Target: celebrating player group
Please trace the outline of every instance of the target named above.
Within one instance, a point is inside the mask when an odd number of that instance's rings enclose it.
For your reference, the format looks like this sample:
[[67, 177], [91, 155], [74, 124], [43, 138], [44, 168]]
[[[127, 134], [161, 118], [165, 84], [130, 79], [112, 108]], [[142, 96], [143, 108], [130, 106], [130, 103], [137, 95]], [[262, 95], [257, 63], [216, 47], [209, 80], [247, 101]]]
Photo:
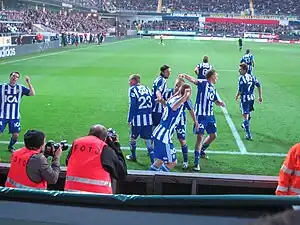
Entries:
[[[131, 139], [130, 143], [131, 155], [126, 156], [127, 160], [137, 161], [136, 148], [136, 141], [139, 137], [145, 140], [146, 145], [150, 159], [150, 165], [149, 170], [154, 171], [163, 171], [167, 172], [176, 166], [177, 162], [176, 152], [173, 142], [173, 134], [177, 132], [177, 137], [181, 146], [183, 157], [183, 169], [189, 169], [188, 158], [189, 149], [186, 140], [186, 126], [187, 120], [185, 111], [188, 110], [194, 125], [193, 131], [196, 136], [196, 140], [194, 150], [194, 158], [193, 171], [200, 171], [200, 158], [209, 159], [205, 151], [216, 138], [217, 130], [213, 107], [215, 103], [219, 107], [225, 107], [225, 105], [219, 98], [215, 86], [218, 79], [218, 74], [209, 63], [208, 56], [203, 56], [203, 62], [195, 67], [195, 71], [196, 77], [185, 74], [179, 74], [176, 80], [173, 88], [167, 88], [167, 81], [171, 74], [171, 68], [165, 65], [160, 68], [160, 75], [154, 80], [152, 92], [148, 87], [141, 85], [141, 77], [137, 74], [131, 75], [129, 79], [129, 99], [130, 107], [128, 115], [128, 123], [131, 128]], [[260, 83], [252, 73], [254, 65], [254, 58], [249, 49], [240, 61], [238, 85], [236, 100], [240, 102], [240, 106], [243, 119], [242, 127], [245, 132], [247, 140], [252, 140], [250, 129], [250, 125], [251, 113], [254, 109], [254, 87], [257, 86], [259, 95], [258, 102], [262, 103], [262, 88]], [[192, 87], [186, 81], [196, 86], [197, 92], [194, 108], [192, 106], [191, 95], [192, 97]], [[204, 139], [205, 131], [208, 136]]]

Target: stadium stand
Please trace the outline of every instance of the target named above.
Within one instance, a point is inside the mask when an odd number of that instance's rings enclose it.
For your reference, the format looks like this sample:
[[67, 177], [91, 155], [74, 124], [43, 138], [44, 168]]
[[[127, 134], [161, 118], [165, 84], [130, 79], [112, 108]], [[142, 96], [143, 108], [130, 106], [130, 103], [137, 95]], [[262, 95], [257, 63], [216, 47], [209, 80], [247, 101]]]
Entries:
[[[239, 13], [248, 9], [249, 9], [249, 0], [236, 1], [238, 0], [189, 0], [164, 0], [163, 3], [163, 7], [172, 11], [191, 12], [199, 12], [222, 13]], [[254, 8], [256, 13], [267, 15], [267, 14], [286, 15], [298, 15], [300, 12], [300, 6], [297, 1], [289, 0], [279, 1], [281, 0], [270, 0], [266, 1], [262, 0], [254, 1]], [[157, 1], [153, 0], [152, 1], [138, 0], [127, 0], [125, 1], [120, 1], [120, 9], [130, 10], [145, 11], [155, 11], [157, 7]]]

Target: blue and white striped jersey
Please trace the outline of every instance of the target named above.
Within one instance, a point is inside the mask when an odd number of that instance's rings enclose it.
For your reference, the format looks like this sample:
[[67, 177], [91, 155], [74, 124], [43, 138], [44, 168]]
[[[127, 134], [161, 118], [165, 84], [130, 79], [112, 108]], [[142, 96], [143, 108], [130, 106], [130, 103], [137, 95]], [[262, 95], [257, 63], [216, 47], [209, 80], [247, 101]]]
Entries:
[[[188, 109], [186, 110], [191, 110], [193, 109], [192, 102], [189, 98], [184, 104], [183, 112], [182, 112], [179, 124], [182, 125], [186, 125], [186, 114], [185, 110]], [[166, 101], [171, 98], [174, 94], [174, 89], [172, 88], [166, 90], [163, 96], [164, 100], [166, 100]]]
[[251, 72], [252, 72], [253, 63], [254, 59], [254, 57], [251, 53], [247, 53], [249, 54], [246, 54], [241, 58], [240, 63], [246, 63], [248, 66], [248, 73]]
[[156, 92], [159, 91], [160, 91], [162, 95], [163, 95], [167, 88], [167, 78], [166, 80], [163, 76], [159, 75], [155, 80], [153, 84], [152, 95], [154, 104], [153, 107], [153, 112], [160, 113], [164, 112], [163, 111], [163, 105], [161, 103], [155, 102], [156, 97], [157, 99]]
[[195, 114], [198, 116], [212, 116], [214, 115], [213, 108], [214, 102], [218, 100], [218, 99], [214, 85], [213, 85], [206, 80], [202, 79], [199, 79], [198, 82], [197, 87], [198, 87], [196, 100], [195, 109]]
[[153, 102], [151, 90], [147, 87], [142, 85], [136, 85], [129, 88], [129, 102], [128, 123], [131, 123], [132, 126], [151, 126], [152, 124], [152, 110]]
[[255, 86], [260, 87], [260, 83], [259, 82], [254, 75], [246, 74], [240, 76], [238, 82], [238, 92], [239, 90], [241, 97], [240, 95], [241, 102], [245, 102], [254, 100], [255, 99], [254, 90]]
[[9, 84], [0, 84], [0, 119], [20, 119], [20, 105], [22, 96], [29, 96], [30, 90], [24, 86], [19, 84], [12, 86]]
[[206, 79], [206, 73], [210, 70], [212, 69], [212, 65], [211, 65], [208, 63], [202, 63], [197, 65], [198, 71], [198, 79]]
[[166, 144], [172, 143], [172, 137], [176, 128], [180, 121], [182, 112], [183, 112], [184, 104], [183, 104], [175, 111], [174, 112], [172, 108], [180, 99], [180, 97], [173, 97], [167, 101], [160, 123], [155, 129], [153, 132], [153, 138], [157, 138], [156, 139], [161, 141]]

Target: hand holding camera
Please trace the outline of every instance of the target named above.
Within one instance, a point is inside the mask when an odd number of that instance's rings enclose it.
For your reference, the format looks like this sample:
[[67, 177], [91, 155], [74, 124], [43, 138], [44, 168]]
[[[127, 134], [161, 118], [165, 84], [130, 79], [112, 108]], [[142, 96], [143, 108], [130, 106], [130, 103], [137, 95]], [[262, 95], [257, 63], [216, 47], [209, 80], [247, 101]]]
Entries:
[[44, 154], [47, 159], [50, 156], [57, 159], [61, 157], [62, 151], [64, 151], [68, 150], [68, 144], [66, 140], [64, 140], [59, 143], [57, 143], [51, 140], [46, 143], [45, 148]]

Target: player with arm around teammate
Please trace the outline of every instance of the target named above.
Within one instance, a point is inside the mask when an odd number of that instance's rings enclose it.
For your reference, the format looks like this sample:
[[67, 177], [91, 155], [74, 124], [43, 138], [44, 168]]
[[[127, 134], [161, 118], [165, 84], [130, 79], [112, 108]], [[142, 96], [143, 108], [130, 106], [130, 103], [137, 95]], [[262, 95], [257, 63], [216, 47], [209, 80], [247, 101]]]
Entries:
[[130, 145], [131, 155], [127, 155], [126, 158], [128, 160], [136, 161], [136, 141], [138, 137], [144, 139], [147, 148], [151, 163], [154, 161], [153, 155], [154, 155], [151, 141], [152, 129], [152, 93], [149, 88], [140, 84], [140, 77], [138, 74], [134, 74], [129, 77], [129, 86], [130, 84], [129, 93], [129, 105], [128, 120], [128, 124], [131, 128], [131, 136]]
[[195, 74], [197, 75], [198, 79], [206, 79], [206, 75], [207, 71], [211, 70], [213, 68], [212, 65], [209, 64], [209, 60], [208, 56], [204, 56], [203, 58], [203, 62], [202, 63], [197, 65], [194, 70]]
[[167, 101], [160, 123], [154, 130], [152, 135], [152, 139], [154, 144], [154, 154], [155, 162], [150, 166], [149, 170], [154, 171], [162, 171], [167, 172], [176, 166], [177, 162], [176, 153], [172, 140], [172, 137], [179, 122], [184, 108], [184, 103], [190, 98], [192, 91], [190, 85], [185, 84], [180, 87], [179, 91], [172, 97]]
[[245, 63], [241, 63], [240, 66], [239, 72], [240, 74], [238, 82], [238, 88], [236, 96], [236, 100], [237, 102], [240, 98], [240, 105], [243, 118], [243, 122], [242, 126], [244, 129], [246, 134], [245, 138], [248, 140], [252, 140], [252, 136], [250, 130], [250, 126], [251, 112], [254, 111], [254, 102], [255, 98], [254, 93], [254, 88], [257, 87], [259, 96], [258, 101], [260, 103], [262, 103], [263, 99], [262, 98], [262, 88], [260, 83], [256, 78], [256, 77], [252, 75], [247, 73], [248, 69], [248, 67]]
[[[218, 79], [218, 75], [215, 70], [211, 70], [206, 73], [206, 79], [197, 79], [191, 76], [185, 74], [181, 76], [192, 83], [198, 86], [195, 108], [195, 114], [196, 114], [199, 126], [199, 129], [194, 129], [194, 132], [197, 136], [194, 155], [195, 155], [194, 168], [195, 171], [200, 171], [200, 156], [203, 158], [208, 158], [205, 153], [205, 151], [209, 146], [216, 138], [217, 130], [216, 124], [216, 120], [214, 114], [213, 105], [215, 104], [222, 107], [225, 107], [225, 104], [218, 99], [215, 87], [214, 85], [216, 84]], [[203, 143], [204, 136], [205, 130], [208, 134]]]
[[[198, 123], [193, 109], [192, 102], [189, 98], [184, 104], [184, 108], [178, 125], [177, 124], [176, 129], [177, 137], [180, 143], [182, 151], [183, 157], [183, 169], [187, 169], [188, 167], [188, 146], [186, 140], [186, 122], [187, 122], [185, 110], [188, 110], [195, 125], [195, 127], [198, 127]], [[179, 91], [181, 86], [186, 82], [181, 78], [178, 78], [175, 82], [175, 87], [167, 90], [164, 94], [164, 99], [167, 101], [169, 99]]]
[[153, 125], [155, 127], [159, 124], [163, 113], [163, 103], [164, 105], [163, 95], [167, 88], [167, 80], [171, 74], [171, 68], [167, 65], [163, 65], [160, 69], [160, 74], [155, 80], [153, 84], [152, 92], [153, 104], [153, 109], [152, 113]]
[[0, 84], [0, 135], [2, 134], [8, 124], [9, 130], [10, 135], [11, 133], [11, 139], [8, 146], [8, 150], [11, 152], [15, 152], [14, 145], [18, 139], [21, 130], [20, 117], [20, 106], [21, 100], [23, 96], [35, 96], [35, 91], [30, 81], [30, 79], [27, 75], [25, 78], [28, 88], [22, 85], [17, 83], [20, 77], [20, 72], [12, 72], [10, 75], [10, 82], [7, 84]]
[[255, 67], [254, 56], [250, 53], [250, 49], [247, 49], [245, 55], [241, 58], [240, 63], [244, 63], [247, 64], [248, 68], [248, 69], [247, 73], [251, 75], [253, 71], [254, 65]]

